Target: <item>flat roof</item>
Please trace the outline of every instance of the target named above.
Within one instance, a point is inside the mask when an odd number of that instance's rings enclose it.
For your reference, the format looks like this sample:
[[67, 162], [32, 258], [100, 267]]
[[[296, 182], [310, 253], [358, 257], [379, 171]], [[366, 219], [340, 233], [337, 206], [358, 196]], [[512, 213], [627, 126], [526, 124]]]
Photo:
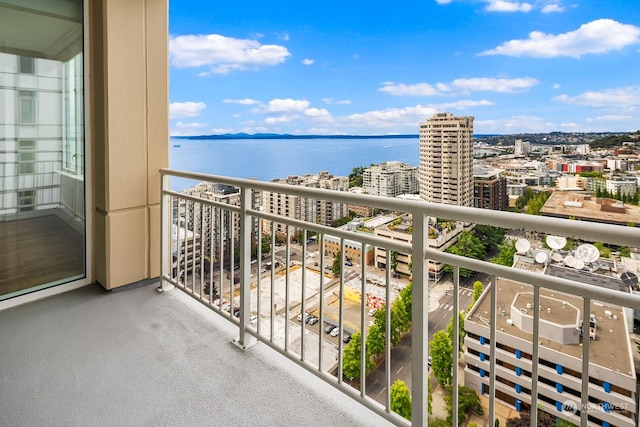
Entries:
[[551, 195], [541, 210], [542, 215], [566, 218], [573, 217], [603, 223], [614, 223], [626, 225], [631, 222], [636, 224], [640, 224], [640, 207], [625, 204], [625, 213], [612, 212], [601, 210], [601, 205], [597, 203], [597, 198], [569, 191], [555, 191]]
[[[596, 316], [597, 322], [596, 339], [591, 341], [589, 362], [626, 375], [634, 375], [633, 362], [630, 357], [629, 338], [622, 308], [593, 301], [591, 301], [591, 314]], [[546, 289], [540, 289], [541, 305], [553, 303], [551, 313], [544, 311], [539, 312], [541, 319], [557, 323], [571, 322], [570, 317], [575, 321], [575, 312], [573, 307], [565, 317], [563, 313], [562, 302], [566, 302], [567, 307], [573, 306], [579, 310], [580, 319], [582, 316], [583, 298]], [[497, 278], [497, 311], [509, 313], [511, 306], [517, 295], [521, 295], [518, 302], [526, 304], [526, 294], [533, 296], [533, 286], [523, 283], [501, 278]], [[488, 327], [490, 316], [491, 307], [489, 287], [470, 312], [465, 322], [471, 322], [483, 327]], [[539, 342], [541, 346], [581, 359], [583, 349], [581, 344], [562, 344], [540, 336]], [[533, 338], [531, 334], [520, 329], [511, 322], [507, 323], [509, 316], [496, 315], [496, 328], [503, 333], [531, 342]], [[588, 336], [588, 331], [585, 327], [585, 335]]]

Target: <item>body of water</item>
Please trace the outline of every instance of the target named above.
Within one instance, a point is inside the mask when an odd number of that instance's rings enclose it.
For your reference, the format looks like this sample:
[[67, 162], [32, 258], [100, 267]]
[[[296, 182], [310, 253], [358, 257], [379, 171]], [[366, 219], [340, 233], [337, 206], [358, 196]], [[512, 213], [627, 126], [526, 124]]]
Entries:
[[[295, 175], [313, 174], [323, 170], [338, 176], [348, 176], [354, 167], [371, 165], [389, 161], [400, 161], [415, 166], [419, 165], [419, 138], [415, 138], [371, 139], [259, 139], [213, 140], [194, 140], [174, 139], [170, 140], [170, 166], [174, 169], [243, 178], [256, 178], [263, 181]], [[180, 191], [194, 183], [190, 181], [172, 177], [171, 188]]]

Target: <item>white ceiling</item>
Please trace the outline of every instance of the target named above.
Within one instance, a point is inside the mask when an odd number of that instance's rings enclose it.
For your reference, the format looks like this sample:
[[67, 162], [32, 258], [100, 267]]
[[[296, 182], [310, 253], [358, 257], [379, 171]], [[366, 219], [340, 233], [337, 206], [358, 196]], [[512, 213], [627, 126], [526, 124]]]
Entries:
[[82, 2], [78, 0], [0, 0], [0, 51], [25, 56], [53, 59], [62, 61], [66, 61], [82, 51]]

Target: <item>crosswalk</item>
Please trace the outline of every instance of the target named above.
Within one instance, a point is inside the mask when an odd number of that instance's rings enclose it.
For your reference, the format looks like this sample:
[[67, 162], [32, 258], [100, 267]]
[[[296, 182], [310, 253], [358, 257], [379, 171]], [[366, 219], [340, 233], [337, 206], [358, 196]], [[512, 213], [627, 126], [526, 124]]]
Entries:
[[[448, 311], [452, 311], [453, 309], [453, 304], [449, 303], [443, 303], [439, 305], [439, 308]], [[460, 295], [464, 295], [471, 296], [472, 294], [472, 290], [465, 288], [461, 288], [459, 292], [460, 292]]]

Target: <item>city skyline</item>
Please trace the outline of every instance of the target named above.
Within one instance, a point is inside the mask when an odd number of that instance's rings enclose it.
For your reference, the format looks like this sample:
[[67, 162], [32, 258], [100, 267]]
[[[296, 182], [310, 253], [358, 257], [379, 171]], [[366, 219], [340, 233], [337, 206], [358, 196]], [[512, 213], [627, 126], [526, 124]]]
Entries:
[[364, 3], [328, 2], [317, 8], [278, 1], [263, 4], [258, 2], [209, 3], [193, 0], [171, 4], [169, 32], [170, 62], [170, 128], [173, 136], [231, 133], [350, 134], [393, 134], [416, 133], [418, 123], [439, 112], [448, 111], [460, 116], [476, 116], [475, 129], [478, 134], [552, 132], [629, 132], [639, 128], [640, 85], [633, 67], [640, 54], [640, 4], [619, 0], [600, 2], [553, 0], [426, 0], [422, 2], [399, 2], [374, 8]]

